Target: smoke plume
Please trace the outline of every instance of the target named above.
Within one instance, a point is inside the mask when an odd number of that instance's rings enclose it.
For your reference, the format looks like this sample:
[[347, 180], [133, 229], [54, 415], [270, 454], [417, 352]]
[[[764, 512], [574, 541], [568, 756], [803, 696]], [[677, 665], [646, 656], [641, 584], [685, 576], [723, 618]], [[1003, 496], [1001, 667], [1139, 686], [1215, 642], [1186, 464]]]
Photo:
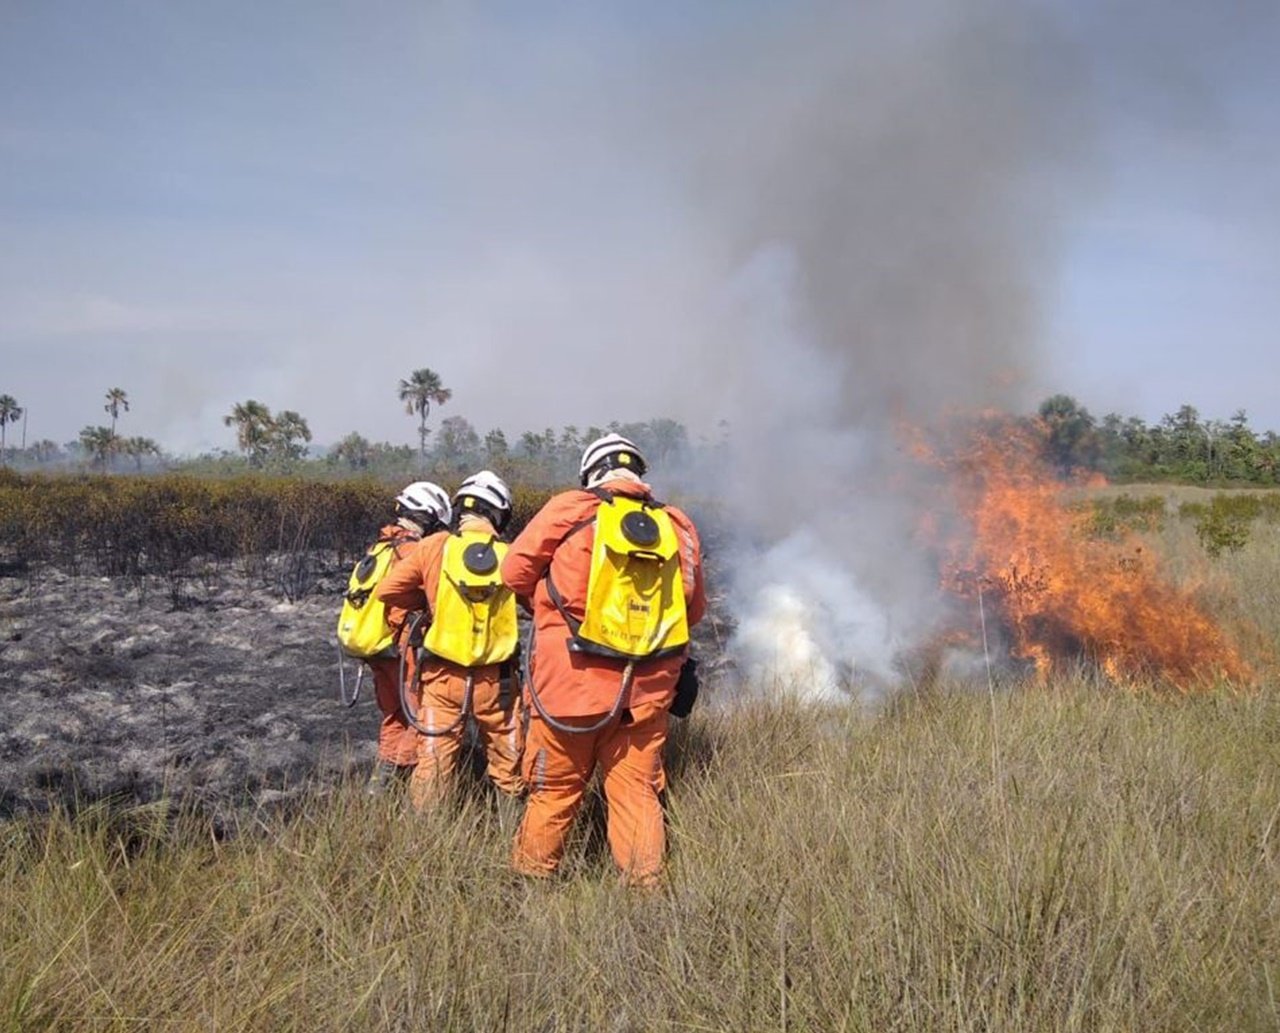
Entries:
[[741, 621], [737, 644], [752, 681], [823, 697], [850, 683], [866, 687], [896, 677], [895, 658], [928, 631], [938, 614], [937, 579], [911, 534], [929, 500], [927, 483], [903, 452], [902, 425], [928, 425], [950, 412], [1024, 405], [1038, 357], [1038, 320], [1043, 293], [1051, 284], [1061, 219], [1081, 197], [1092, 136], [1082, 93], [1063, 84], [1082, 81], [1070, 41], [1036, 5], [997, 1], [960, 5], [926, 2], [822, 6], [733, 45], [741, 49], [710, 86], [696, 154], [698, 212], [729, 273], [702, 376], [725, 385], [731, 443], [720, 488], [741, 534], [732, 591]]

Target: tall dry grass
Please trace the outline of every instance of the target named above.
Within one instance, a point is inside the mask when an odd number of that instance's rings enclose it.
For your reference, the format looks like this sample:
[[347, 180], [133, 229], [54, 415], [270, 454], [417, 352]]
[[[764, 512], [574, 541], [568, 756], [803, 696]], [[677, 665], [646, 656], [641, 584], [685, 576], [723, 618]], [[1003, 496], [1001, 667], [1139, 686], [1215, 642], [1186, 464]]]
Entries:
[[[224, 839], [197, 818], [150, 809], [111, 814], [103, 808], [0, 828], [0, 1029], [415, 1030], [1273, 1030], [1280, 1027], [1280, 705], [1274, 678], [1252, 694], [1224, 691], [1173, 699], [1115, 689], [1084, 670], [1049, 685], [954, 686], [870, 708], [818, 710], [783, 701], [699, 710], [672, 738], [668, 886], [648, 896], [618, 886], [601, 840], [598, 809], [584, 817], [561, 879], [528, 884], [507, 871], [508, 845], [480, 792], [466, 792], [455, 807], [420, 819], [361, 794], [359, 785], [315, 789], [295, 814], [246, 816], [239, 834]], [[1170, 519], [1142, 534], [1175, 577], [1225, 620], [1258, 628], [1255, 658], [1280, 645], [1280, 539], [1260, 525], [1242, 551], [1208, 560], [1188, 522]]]
[[[1187, 486], [1157, 485], [1133, 485], [1101, 492], [1102, 499], [1127, 496], [1137, 501], [1163, 500], [1161, 517], [1149, 526], [1136, 525], [1135, 539], [1159, 558], [1161, 570], [1176, 583], [1191, 590], [1195, 598], [1231, 632], [1265, 684], [1274, 687], [1280, 670], [1280, 520], [1280, 493], [1253, 491], [1223, 492]], [[1214, 500], [1247, 495], [1260, 504], [1261, 513], [1242, 521], [1244, 546], [1215, 553], [1206, 548], [1197, 513], [1211, 509]]]
[[1270, 697], [1211, 696], [1174, 702], [1106, 692], [1080, 681], [993, 697], [962, 691], [897, 701], [873, 715], [774, 704], [698, 715], [674, 737], [669, 884], [663, 892], [644, 896], [617, 886], [592, 821], [586, 821], [560, 881], [528, 885], [507, 872], [507, 844], [480, 795], [466, 795], [456, 809], [416, 820], [352, 787], [314, 795], [304, 809], [219, 842], [194, 818], [172, 823], [152, 810], [110, 819], [101, 811], [3, 830], [0, 1011], [7, 1029], [169, 1029], [922, 1030], [1264, 1030], [1280, 1025], [1280, 705]]

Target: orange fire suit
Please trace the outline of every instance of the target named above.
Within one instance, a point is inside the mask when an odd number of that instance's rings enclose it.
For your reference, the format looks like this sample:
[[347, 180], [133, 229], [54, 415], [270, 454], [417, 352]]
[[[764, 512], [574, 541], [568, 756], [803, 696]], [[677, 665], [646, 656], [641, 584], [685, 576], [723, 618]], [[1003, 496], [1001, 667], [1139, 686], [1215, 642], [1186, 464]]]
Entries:
[[[666, 787], [662, 756], [669, 712], [684, 655], [638, 662], [630, 691], [617, 716], [599, 731], [583, 735], [557, 731], [532, 710], [524, 763], [529, 799], [513, 848], [513, 867], [526, 874], [545, 877], [554, 871], [563, 855], [565, 838], [595, 767], [601, 767], [608, 812], [608, 837], [613, 859], [631, 884], [652, 885], [661, 873], [665, 838], [659, 793]], [[565, 724], [590, 726], [612, 711], [622, 685], [624, 661], [567, 649], [572, 633], [547, 591], [545, 576], [549, 570], [572, 618], [583, 620], [594, 537], [593, 517], [602, 500], [590, 491], [576, 490], [553, 496], [511, 545], [502, 565], [503, 582], [532, 605], [535, 638], [529, 676], [543, 706], [552, 717]], [[681, 544], [681, 572], [690, 626], [701, 620], [706, 608], [700, 542], [692, 521], [678, 507], [666, 506]], [[637, 481], [615, 477], [600, 485], [607, 491], [639, 497], [650, 497], [650, 487]]]
[[[402, 710], [399, 692], [400, 657], [388, 658], [379, 657], [367, 661], [372, 673], [376, 703], [383, 716], [379, 730], [378, 759], [401, 767], [416, 763], [417, 747], [417, 733], [408, 723]], [[418, 535], [397, 524], [389, 524], [380, 529], [378, 541], [392, 541], [396, 558], [392, 562], [391, 570], [401, 561], [419, 539]], [[386, 619], [399, 641], [407, 615], [403, 608], [387, 606]], [[411, 650], [406, 659], [406, 679], [412, 679], [413, 657]]]
[[[522, 794], [525, 786], [519, 769], [523, 740], [515, 681], [504, 663], [468, 669], [436, 657], [427, 657], [419, 673], [421, 700], [417, 722], [431, 731], [443, 733], [431, 736], [416, 734], [417, 765], [409, 786], [411, 804], [419, 810], [439, 800], [453, 780], [461, 753], [465, 728], [463, 709], [468, 674], [473, 680], [470, 714], [477, 725], [486, 755], [488, 776], [499, 791], [511, 797]], [[450, 533], [439, 532], [421, 540], [388, 574], [378, 586], [377, 597], [389, 605], [430, 613], [439, 587], [444, 548]], [[463, 526], [495, 534], [490, 522], [466, 515]]]

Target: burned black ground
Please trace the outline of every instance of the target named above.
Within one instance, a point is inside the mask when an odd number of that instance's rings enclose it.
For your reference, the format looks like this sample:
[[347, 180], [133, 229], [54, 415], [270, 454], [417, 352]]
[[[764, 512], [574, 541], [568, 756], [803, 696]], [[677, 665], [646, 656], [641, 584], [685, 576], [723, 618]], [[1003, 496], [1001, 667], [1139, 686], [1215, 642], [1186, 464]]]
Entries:
[[4, 669], [0, 708], [0, 811], [6, 815], [109, 798], [143, 803], [163, 796], [214, 809], [281, 798], [317, 778], [331, 780], [372, 757], [377, 712], [367, 697], [349, 711], [337, 704], [335, 653], [332, 635], [341, 571], [320, 575], [312, 593], [292, 603], [240, 573], [223, 572], [175, 597], [164, 582], [74, 576], [48, 569], [0, 580], [0, 668]]
[[[224, 567], [176, 588], [170, 580], [85, 576], [34, 567], [0, 581], [0, 818], [105, 800], [127, 805], [166, 799], [222, 818], [257, 806], [285, 804], [306, 789], [333, 785], [364, 770], [373, 761], [379, 715], [366, 682], [359, 701], [350, 710], [340, 704], [334, 626], [347, 571], [314, 558], [306, 593], [288, 602], [277, 579]], [[698, 648], [713, 679], [725, 626], [723, 615], [701, 627]]]

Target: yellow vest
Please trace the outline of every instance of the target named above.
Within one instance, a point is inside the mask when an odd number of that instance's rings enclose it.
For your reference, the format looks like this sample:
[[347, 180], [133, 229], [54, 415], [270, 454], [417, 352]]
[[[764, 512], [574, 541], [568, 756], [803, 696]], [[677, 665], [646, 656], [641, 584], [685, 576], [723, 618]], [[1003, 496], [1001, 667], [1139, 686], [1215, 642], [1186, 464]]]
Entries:
[[518, 642], [518, 627], [515, 597], [501, 580], [499, 567], [508, 547], [485, 532], [463, 530], [449, 537], [444, 546], [439, 582], [432, 610], [432, 621], [423, 643], [429, 653], [463, 667], [473, 668], [504, 662], [514, 655]]

